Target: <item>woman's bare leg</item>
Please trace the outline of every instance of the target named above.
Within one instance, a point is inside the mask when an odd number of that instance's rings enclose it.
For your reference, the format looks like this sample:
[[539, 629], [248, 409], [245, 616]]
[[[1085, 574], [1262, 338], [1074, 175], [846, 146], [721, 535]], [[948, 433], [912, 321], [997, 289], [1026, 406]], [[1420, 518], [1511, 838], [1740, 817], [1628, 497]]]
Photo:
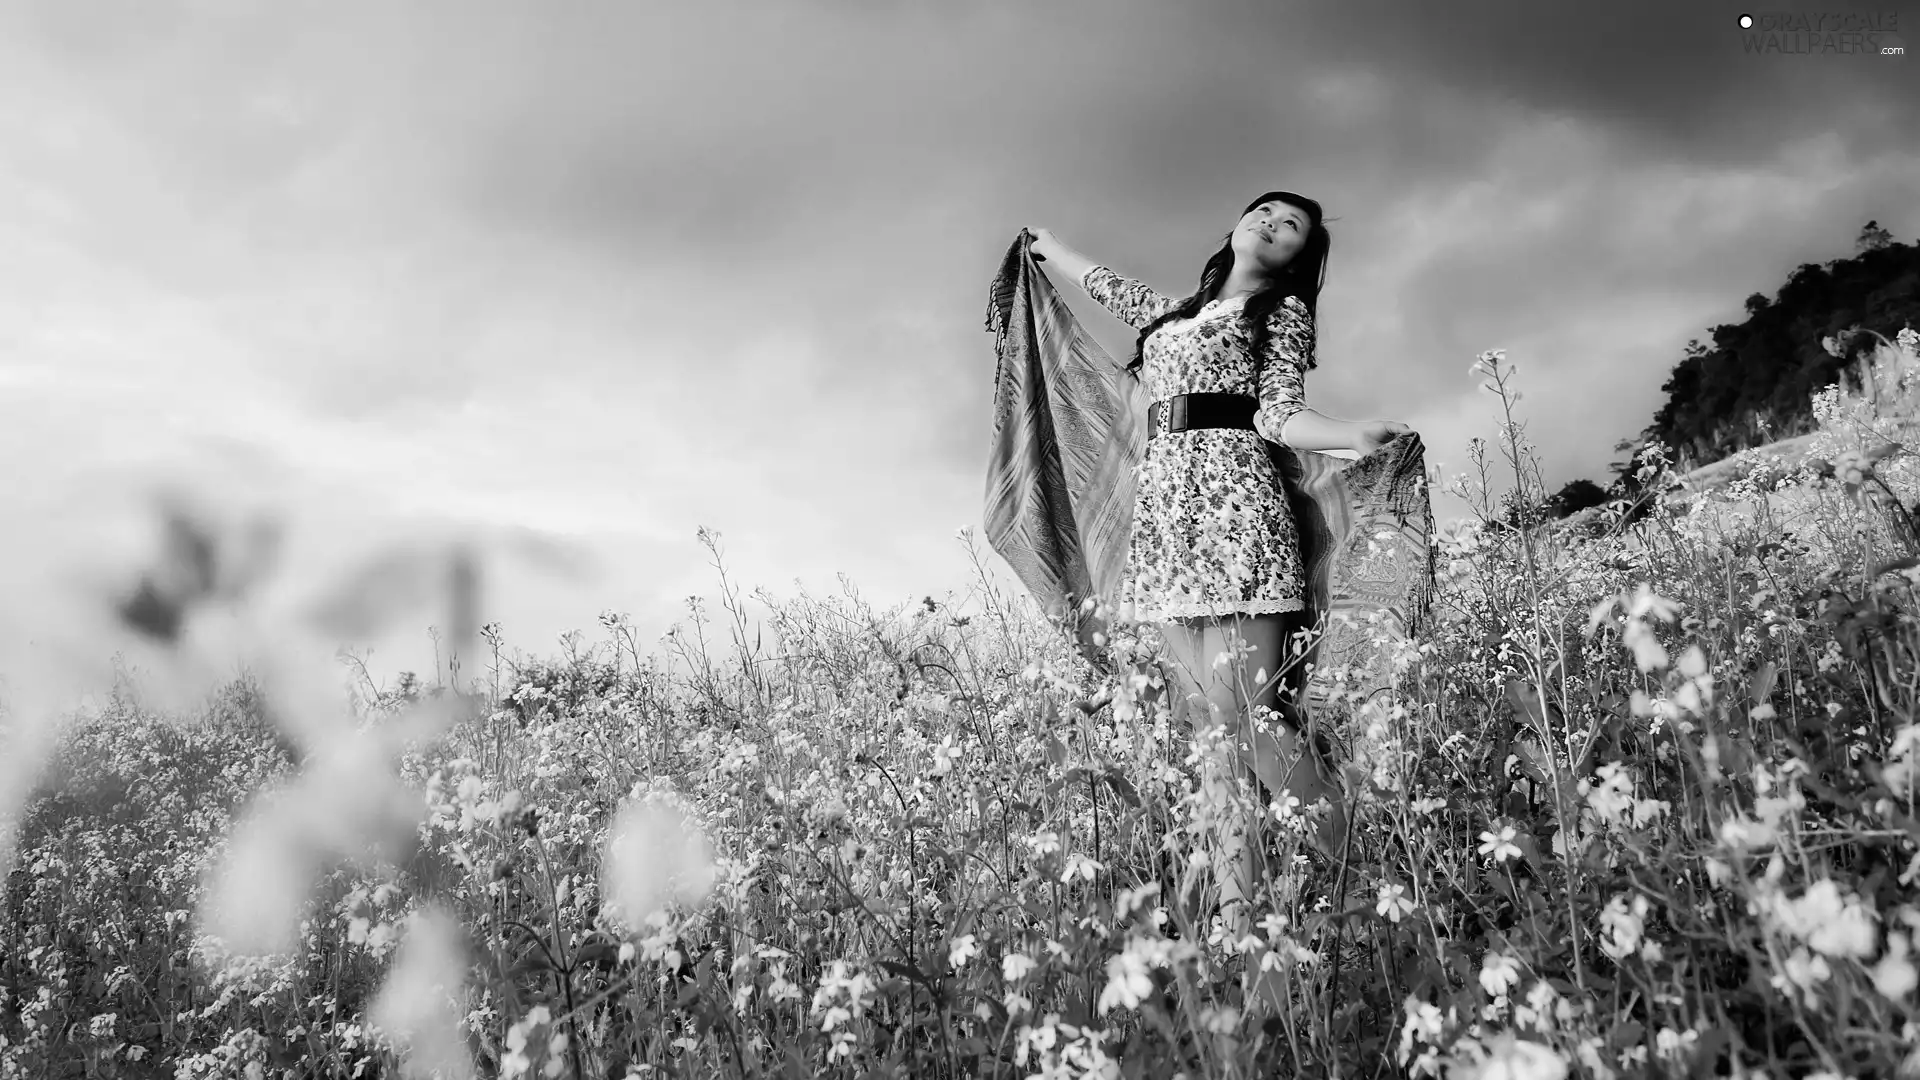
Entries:
[[[1207, 663], [1218, 651], [1207, 652], [1208, 632], [1205, 621], [1169, 620], [1161, 624], [1176, 682], [1174, 688], [1179, 711], [1196, 733], [1233, 729], [1237, 702], [1231, 680], [1223, 668], [1210, 667]], [[1257, 878], [1256, 847], [1249, 843], [1245, 820], [1237, 815], [1219, 822], [1213, 866], [1220, 891], [1220, 911], [1229, 931], [1240, 937], [1251, 931], [1251, 900]], [[1236, 781], [1234, 741], [1229, 736], [1219, 748], [1226, 758], [1208, 755], [1201, 761], [1201, 788], [1211, 806], [1227, 806]]]
[[[1229, 725], [1238, 752], [1272, 798], [1297, 797], [1303, 810], [1325, 798], [1331, 811], [1311, 838], [1326, 855], [1337, 858], [1345, 829], [1344, 807], [1337, 777], [1300, 731], [1298, 705], [1281, 696], [1282, 668], [1292, 654], [1289, 636], [1301, 624], [1298, 615], [1274, 614], [1168, 623], [1163, 629], [1188, 693], [1198, 693], [1212, 714], [1202, 718]], [[1249, 722], [1254, 704], [1273, 710], [1283, 723], [1261, 725], [1259, 731]], [[1250, 646], [1239, 664], [1215, 662], [1223, 655], [1230, 656], [1236, 639]], [[1301, 685], [1289, 670], [1288, 685]]]
[[[1238, 715], [1252, 718], [1256, 704], [1272, 711], [1277, 722], [1264, 724], [1256, 731], [1250, 723], [1244, 729], [1251, 766], [1272, 798], [1297, 797], [1302, 812], [1325, 798], [1330, 811], [1312, 839], [1324, 854], [1338, 858], [1345, 829], [1345, 810], [1340, 784], [1330, 765], [1312, 745], [1301, 723], [1303, 715], [1300, 704], [1281, 694], [1282, 684], [1298, 688], [1304, 685], [1291, 665], [1283, 677], [1282, 666], [1293, 664], [1294, 649], [1289, 637], [1302, 623], [1298, 614], [1242, 616], [1238, 632], [1251, 647], [1245, 657], [1239, 687], [1245, 698]], [[1226, 648], [1225, 637], [1234, 629], [1230, 623], [1222, 625], [1222, 649]]]

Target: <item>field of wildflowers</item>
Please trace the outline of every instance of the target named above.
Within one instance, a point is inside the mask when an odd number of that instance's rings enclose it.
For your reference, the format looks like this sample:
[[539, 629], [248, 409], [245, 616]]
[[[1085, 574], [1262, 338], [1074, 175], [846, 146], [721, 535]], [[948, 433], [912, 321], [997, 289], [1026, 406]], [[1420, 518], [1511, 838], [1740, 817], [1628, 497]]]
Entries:
[[[1322, 716], [1348, 781], [1353, 831], [1345, 860], [1325, 859], [1300, 839], [1314, 810], [1202, 787], [1193, 736], [1171, 718], [1152, 628], [1116, 625], [1110, 676], [1095, 673], [1027, 601], [991, 589], [877, 614], [856, 595], [761, 599], [774, 614], [762, 633], [721, 571], [726, 620], [701, 610], [646, 656], [623, 617], [603, 616], [604, 641], [546, 660], [506, 659], [498, 627], [481, 628], [467, 662], [485, 671], [361, 696], [348, 723], [324, 739], [277, 684], [241, 678], [192, 715], [144, 704], [135, 679], [61, 728], [16, 821], [0, 952], [0, 1076], [971, 1077], [1920, 1077], [1915, 941], [1920, 938], [1920, 610], [1920, 474], [1905, 422], [1913, 334], [1879, 352], [1877, 400], [1830, 388], [1815, 403], [1822, 425], [1806, 462], [1750, 461], [1714, 491], [1676, 491], [1634, 521], [1615, 506], [1527, 530], [1492, 525], [1492, 469], [1537, 499], [1540, 478], [1513, 412], [1513, 369], [1495, 352], [1475, 366], [1504, 407], [1500, 436], [1459, 483], [1483, 519], [1442, 534], [1435, 626], [1421, 641], [1384, 641], [1400, 686]], [[1264, 893], [1246, 936], [1232, 936], [1213, 912], [1209, 823], [1235, 812], [1271, 820]], [[1645, 479], [1672, 488], [1656, 447]]]

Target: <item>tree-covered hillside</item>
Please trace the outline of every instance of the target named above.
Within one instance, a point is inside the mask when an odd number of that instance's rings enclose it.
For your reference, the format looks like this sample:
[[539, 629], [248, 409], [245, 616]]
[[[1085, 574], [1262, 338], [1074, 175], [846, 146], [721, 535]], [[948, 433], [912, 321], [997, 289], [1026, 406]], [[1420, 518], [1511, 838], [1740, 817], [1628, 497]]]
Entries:
[[[1853, 348], [1833, 357], [1822, 346], [1822, 339], [1858, 325], [1891, 338], [1900, 328], [1920, 321], [1920, 246], [1893, 243], [1886, 232], [1871, 221], [1863, 231], [1854, 258], [1798, 267], [1773, 299], [1757, 293], [1746, 299], [1746, 321], [1713, 328], [1710, 344], [1694, 341], [1664, 387], [1669, 399], [1642, 435], [1658, 438], [1697, 467], [1772, 439], [1757, 435], [1751, 415], [1764, 416], [1778, 437], [1797, 433], [1811, 421], [1809, 399], [1814, 392], [1836, 380], [1839, 371], [1853, 361]], [[1861, 334], [1854, 347], [1871, 346], [1873, 338]]]
[[[1723, 459], [1739, 451], [1808, 432], [1814, 424], [1809, 400], [1876, 343], [1872, 334], [1845, 335], [1850, 329], [1871, 330], [1890, 339], [1906, 326], [1920, 327], [1920, 243], [1898, 243], [1876, 222], [1870, 220], [1858, 235], [1854, 257], [1798, 266], [1773, 298], [1757, 292], [1746, 299], [1746, 320], [1712, 328], [1708, 341], [1693, 340], [1663, 388], [1668, 398], [1642, 433], [1615, 446], [1626, 458], [1614, 464], [1607, 497], [1634, 497], [1640, 448], [1656, 439], [1671, 449], [1682, 471]], [[1580, 478], [1567, 484], [1540, 509], [1548, 516], [1563, 516], [1595, 503], [1595, 483]], [[1823, 347], [1823, 338], [1843, 337], [1837, 357]]]

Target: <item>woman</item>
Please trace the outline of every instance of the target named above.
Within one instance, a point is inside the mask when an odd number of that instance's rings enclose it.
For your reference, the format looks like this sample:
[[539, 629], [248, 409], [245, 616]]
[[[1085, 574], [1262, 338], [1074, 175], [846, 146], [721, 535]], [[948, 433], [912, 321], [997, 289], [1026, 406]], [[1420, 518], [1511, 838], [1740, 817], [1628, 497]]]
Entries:
[[[1329, 765], [1302, 740], [1296, 703], [1280, 698], [1279, 682], [1289, 665], [1284, 647], [1304, 607], [1304, 584], [1297, 532], [1280, 477], [1262, 439], [1300, 450], [1350, 449], [1364, 456], [1409, 427], [1394, 421], [1341, 422], [1305, 408], [1302, 376], [1314, 367], [1316, 301], [1323, 281], [1330, 240], [1317, 202], [1294, 193], [1270, 191], [1252, 202], [1202, 271], [1198, 291], [1183, 300], [1169, 298], [1071, 250], [1045, 229], [1032, 229], [1031, 255], [1069, 276], [1103, 307], [1141, 332], [1127, 371], [1148, 387], [1150, 435], [1139, 475], [1121, 607], [1159, 625], [1186, 693], [1206, 701], [1207, 723], [1224, 725], [1243, 762], [1277, 803], [1295, 796], [1304, 809], [1326, 798], [1332, 807], [1317, 836], [1323, 852], [1345, 831], [1340, 793]], [[1242, 933], [1250, 923], [1256, 849], [1237, 826], [1222, 836], [1221, 911], [1229, 926]], [[1263, 708], [1282, 718], [1278, 727], [1259, 721]], [[1214, 789], [1226, 779], [1213, 772], [1205, 781]], [[1224, 528], [1215, 524], [1223, 508], [1230, 517]]]

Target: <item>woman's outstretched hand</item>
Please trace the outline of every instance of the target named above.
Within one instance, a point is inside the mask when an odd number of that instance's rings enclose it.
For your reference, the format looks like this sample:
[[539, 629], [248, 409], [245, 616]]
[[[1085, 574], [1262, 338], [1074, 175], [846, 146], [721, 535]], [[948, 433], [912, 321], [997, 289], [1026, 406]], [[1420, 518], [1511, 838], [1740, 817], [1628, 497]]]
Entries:
[[1047, 228], [1027, 228], [1027, 232], [1032, 235], [1028, 248], [1029, 255], [1037, 262], [1045, 262], [1054, 279], [1070, 281], [1080, 288], [1085, 289], [1085, 277], [1096, 265], [1084, 255], [1065, 245]]
[[1036, 261], [1046, 261], [1056, 242], [1054, 237], [1049, 229], [1028, 227], [1027, 231], [1034, 237], [1029, 246], [1029, 252]]
[[1378, 420], [1359, 423], [1353, 448], [1359, 455], [1364, 457], [1389, 441], [1396, 435], [1413, 430], [1408, 425], [1395, 421]]

